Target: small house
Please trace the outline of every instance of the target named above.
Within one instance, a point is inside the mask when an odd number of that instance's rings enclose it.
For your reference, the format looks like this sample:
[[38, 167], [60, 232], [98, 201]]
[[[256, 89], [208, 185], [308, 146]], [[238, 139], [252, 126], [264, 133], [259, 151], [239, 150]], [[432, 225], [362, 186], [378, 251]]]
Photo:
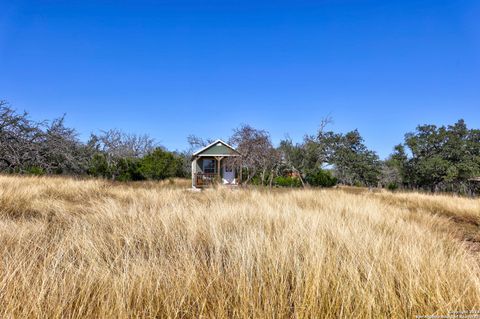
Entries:
[[210, 186], [213, 184], [236, 185], [240, 184], [241, 180], [241, 154], [233, 147], [221, 140], [216, 140], [216, 141], [199, 150], [192, 155], [192, 188], [202, 188]]

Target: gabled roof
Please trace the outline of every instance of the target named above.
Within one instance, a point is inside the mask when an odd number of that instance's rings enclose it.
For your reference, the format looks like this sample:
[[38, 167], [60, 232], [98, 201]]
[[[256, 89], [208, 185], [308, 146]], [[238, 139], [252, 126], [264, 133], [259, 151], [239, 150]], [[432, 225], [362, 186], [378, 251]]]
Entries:
[[[199, 155], [204, 152], [213, 147], [219, 145], [219, 144], [224, 146], [231, 150], [235, 153], [239, 155], [241, 154], [233, 147], [222, 140], [221, 139], [217, 139], [212, 143], [192, 154], [195, 156]], [[224, 155], [231, 156], [231, 154], [214, 154], [217, 155]]]

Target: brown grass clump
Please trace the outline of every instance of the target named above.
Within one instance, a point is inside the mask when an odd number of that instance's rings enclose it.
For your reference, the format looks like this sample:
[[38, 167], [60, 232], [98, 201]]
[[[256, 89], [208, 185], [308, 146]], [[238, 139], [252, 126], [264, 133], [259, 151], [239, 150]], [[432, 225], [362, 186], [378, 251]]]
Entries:
[[157, 183], [118, 184], [96, 180], [0, 176], [0, 317], [57, 318], [124, 318], [141, 317], [200, 318], [340, 318], [406, 318], [418, 315], [444, 315], [451, 311], [480, 309], [480, 270], [475, 243], [467, 235], [478, 235], [480, 200], [446, 196], [360, 192], [355, 194], [340, 190], [209, 190], [196, 194], [185, 190], [187, 184]]

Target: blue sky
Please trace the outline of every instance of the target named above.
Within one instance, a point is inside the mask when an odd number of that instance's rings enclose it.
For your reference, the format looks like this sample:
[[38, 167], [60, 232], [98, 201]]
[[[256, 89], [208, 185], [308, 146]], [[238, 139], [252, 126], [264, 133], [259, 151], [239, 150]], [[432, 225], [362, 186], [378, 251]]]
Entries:
[[383, 158], [389, 154], [394, 144], [401, 142], [405, 133], [424, 123], [449, 124], [463, 117], [470, 127], [480, 128], [480, 1], [443, 0], [391, 1], [380, 0], [258, 1], [21, 1], [0, 0], [0, 99], [6, 99], [17, 109], [29, 111], [33, 119], [50, 119], [67, 113], [67, 124], [76, 128], [84, 139], [101, 129], [118, 128], [129, 132], [150, 134], [169, 149], [187, 149], [186, 137], [190, 134], [213, 138], [227, 138], [235, 126], [246, 123], [269, 131], [275, 144], [287, 134], [298, 142], [305, 133], [315, 133], [322, 117], [330, 114], [334, 119], [333, 130], [343, 132], [358, 128], [369, 146]]

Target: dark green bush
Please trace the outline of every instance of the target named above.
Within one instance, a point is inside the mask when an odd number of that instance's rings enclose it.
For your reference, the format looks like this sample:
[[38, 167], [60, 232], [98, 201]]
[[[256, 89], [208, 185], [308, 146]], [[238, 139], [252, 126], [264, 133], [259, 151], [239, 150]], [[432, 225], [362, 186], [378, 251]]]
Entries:
[[111, 176], [112, 172], [111, 173], [111, 168], [107, 160], [106, 155], [101, 153], [97, 153], [91, 158], [87, 172], [90, 175], [92, 175], [96, 177], [103, 177], [107, 178]]
[[366, 186], [359, 181], [355, 181], [353, 184], [353, 186], [357, 187], [361, 187]]
[[337, 183], [337, 179], [328, 171], [321, 169], [317, 169], [319, 170], [312, 171], [308, 173], [307, 174], [305, 179], [310, 186], [321, 187], [332, 187], [336, 185]]
[[274, 183], [276, 186], [285, 187], [300, 187], [303, 185], [302, 184], [299, 178], [293, 177], [289, 177], [279, 176], [274, 179]]
[[33, 166], [28, 168], [27, 168], [25, 172], [28, 174], [35, 175], [43, 175], [45, 173], [43, 169], [41, 167]]
[[181, 157], [174, 153], [166, 151], [160, 148], [158, 148], [141, 158], [122, 158], [108, 159], [106, 154], [98, 153], [93, 156], [89, 164], [88, 174], [99, 177], [103, 177], [120, 181], [159, 180], [175, 177], [184, 177], [185, 173], [183, 169], [183, 161]]
[[118, 175], [115, 180], [122, 181], [136, 181], [143, 180], [146, 178], [141, 174], [140, 169], [140, 160], [135, 158], [123, 158], [118, 161], [116, 165], [116, 170]]
[[392, 182], [387, 185], [387, 189], [391, 191], [394, 191], [398, 189], [398, 184], [394, 182]]
[[[254, 176], [253, 176], [249, 182], [249, 184], [259, 186], [257, 185], [261, 185], [261, 181], [260, 176], [256, 175]], [[246, 176], [248, 175], [244, 175], [242, 176]]]
[[181, 176], [183, 175], [182, 168], [183, 166], [182, 159], [177, 156], [171, 152], [166, 151], [160, 148], [157, 148], [151, 153], [142, 158], [139, 166], [138, 171], [145, 179], [156, 180], [161, 180], [163, 179]]

